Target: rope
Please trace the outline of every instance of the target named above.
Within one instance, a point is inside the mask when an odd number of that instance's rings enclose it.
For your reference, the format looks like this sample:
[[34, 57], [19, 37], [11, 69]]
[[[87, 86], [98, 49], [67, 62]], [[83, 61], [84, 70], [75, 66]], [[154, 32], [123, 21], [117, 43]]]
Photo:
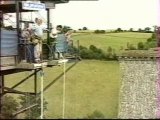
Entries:
[[[62, 98], [62, 105], [63, 103], [62, 110], [62, 118], [65, 119], [65, 92], [66, 82], [65, 84], [66, 80], [66, 62], [64, 61], [63, 64], [63, 91], [62, 95], [63, 93]], [[65, 58], [62, 54], [63, 61], [64, 60], [65, 60]], [[60, 51], [57, 49], [56, 49], [58, 52], [60, 55]]]
[[66, 70], [66, 63], [64, 62], [63, 66], [64, 64], [63, 71], [64, 75], [63, 76], [63, 102], [62, 100], [63, 106], [63, 110], [62, 117], [64, 120], [65, 116], [65, 90], [66, 84], [65, 86], [66, 78], [65, 72]]
[[40, 73], [41, 79], [41, 113], [40, 118], [43, 119], [44, 113], [43, 115], [44, 110], [44, 106], [43, 103], [44, 105], [43, 96], [44, 98], [43, 89], [44, 79], [43, 75], [44, 75], [43, 71], [43, 67]]

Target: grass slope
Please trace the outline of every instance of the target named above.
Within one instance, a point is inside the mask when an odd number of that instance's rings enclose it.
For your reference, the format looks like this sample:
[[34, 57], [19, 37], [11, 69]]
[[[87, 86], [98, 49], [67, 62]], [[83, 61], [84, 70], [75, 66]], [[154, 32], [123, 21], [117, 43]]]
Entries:
[[89, 45], [94, 45], [99, 48], [104, 49], [102, 50], [107, 51], [108, 46], [110, 46], [116, 50], [116, 52], [120, 52], [119, 51], [121, 47], [126, 48], [128, 41], [131, 45], [132, 44], [136, 47], [137, 47], [137, 43], [140, 42], [146, 42], [147, 38], [151, 37], [151, 33], [141, 33], [129, 32], [126, 32], [122, 33], [110, 33], [102, 34], [86, 33], [79, 34], [77, 35], [78, 34], [73, 35], [73, 39], [75, 40], [79, 40], [80, 41], [80, 45], [87, 47], [91, 46]]

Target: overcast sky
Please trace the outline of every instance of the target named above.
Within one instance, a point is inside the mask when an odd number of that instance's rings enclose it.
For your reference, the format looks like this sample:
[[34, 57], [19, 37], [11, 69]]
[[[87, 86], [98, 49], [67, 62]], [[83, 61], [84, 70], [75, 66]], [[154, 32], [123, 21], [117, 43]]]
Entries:
[[82, 0], [83, 1], [75, 0], [73, 1], [68, 2], [70, 3], [62, 4], [58, 4], [56, 5], [56, 9], [51, 10], [51, 22], [52, 22], [54, 26], [59, 24], [71, 26], [74, 30], [75, 29], [81, 28], [85, 26], [89, 28], [90, 29], [114, 29], [120, 27], [124, 29], [135, 28], [135, 29], [139, 28], [143, 28], [148, 26], [151, 27], [158, 24], [158, 15], [159, 17], [158, 10], [158, 1], [160, 0], [102, 0], [94, 1], [90, 0], [86, 1]]
[[[94, 30], [97, 29], [102, 29], [106, 30], [107, 29], [115, 29], [119, 27], [123, 29], [125, 29], [134, 28], [135, 30], [139, 28], [151, 27], [154, 25], [160, 25], [160, 0], [96, 0], [87, 0], [89, 1], [83, 0], [70, 0], [70, 2], [69, 3], [61, 4], [57, 4], [55, 8], [51, 10], [51, 23], [52, 21], [54, 27], [60, 24], [69, 26], [74, 29], [78, 29], [83, 27], [87, 27]], [[42, 15], [39, 16], [42, 17], [46, 19], [46, 12], [39, 11], [41, 12], [38, 13]], [[24, 17], [31, 17], [31, 14], [26, 14], [28, 15], [24, 15]], [[34, 13], [33, 16], [35, 17]]]

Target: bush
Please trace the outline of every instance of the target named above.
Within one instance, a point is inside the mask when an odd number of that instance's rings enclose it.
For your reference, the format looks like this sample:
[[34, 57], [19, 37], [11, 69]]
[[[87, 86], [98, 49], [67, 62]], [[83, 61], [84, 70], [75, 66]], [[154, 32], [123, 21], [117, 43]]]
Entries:
[[[33, 107], [26, 111], [24, 116], [26, 120], [27, 119], [39, 119], [39, 118], [41, 114], [41, 101], [40, 97], [32, 96], [33, 95], [28, 95], [26, 96], [21, 96], [18, 98], [22, 101], [20, 101], [20, 105], [23, 107], [27, 107], [34, 104], [39, 104], [35, 107]], [[44, 98], [44, 111], [48, 110], [47, 109], [47, 104], [48, 104], [46, 100]], [[45, 119], [45, 116], [44, 117]]]
[[99, 30], [95, 30], [94, 33], [99, 33]]
[[111, 53], [112, 51], [112, 47], [109, 46], [107, 50], [107, 52]]
[[92, 113], [93, 114], [87, 115], [86, 119], [105, 119], [105, 117], [100, 111], [96, 110]]
[[145, 48], [149, 48], [147, 49], [152, 48], [153, 48], [157, 46], [156, 34], [154, 32], [151, 37], [147, 39], [145, 46]]
[[152, 40], [152, 38], [148, 38], [147, 41], [147, 42], [151, 42]]
[[19, 105], [17, 101], [11, 96], [4, 96], [2, 100], [3, 105], [2, 108], [2, 114], [0, 115], [0, 119], [13, 119], [13, 113], [17, 112]]
[[94, 52], [96, 53], [100, 53], [101, 55], [102, 51], [103, 50], [96, 48], [96, 46], [92, 45], [90, 45], [89, 49]]
[[93, 54], [92, 51], [91, 51], [87, 49], [82, 49], [81, 51], [80, 49], [80, 54], [81, 58], [88, 59], [92, 59], [93, 58], [92, 55]]
[[149, 48], [155, 48], [157, 46], [157, 42], [156, 41], [152, 41], [148, 43], [145, 45]]
[[130, 50], [136, 50], [136, 48], [132, 43], [131, 45], [128, 41], [127, 45], [127, 49]]
[[156, 39], [156, 34], [154, 32], [151, 37], [152, 39]]
[[80, 49], [80, 54], [81, 58], [86, 59], [90, 59], [105, 60], [117, 60], [116, 54], [114, 53], [113, 52], [112, 48], [110, 47], [108, 48], [110, 52], [106, 53], [101, 49], [100, 49], [93, 45], [90, 45], [89, 49], [88, 49], [85, 47], [81, 46], [79, 47]]
[[139, 42], [137, 46], [138, 48], [138, 50], [143, 50], [144, 49], [144, 45], [143, 42]]
[[100, 33], [105, 33], [105, 30], [100, 30]]
[[132, 44], [130, 44], [129, 49], [132, 50], [136, 50], [136, 47]]

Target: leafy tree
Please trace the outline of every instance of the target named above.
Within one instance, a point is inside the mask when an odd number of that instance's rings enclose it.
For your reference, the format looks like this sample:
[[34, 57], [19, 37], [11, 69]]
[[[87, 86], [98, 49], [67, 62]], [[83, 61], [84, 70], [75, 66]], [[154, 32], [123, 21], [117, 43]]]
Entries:
[[155, 32], [158, 26], [156, 25], [153, 26], [154, 32]]
[[146, 32], [150, 32], [151, 28], [149, 27], [147, 27], [143, 30]]
[[117, 28], [116, 32], [122, 32], [123, 30], [121, 28]]
[[95, 30], [94, 33], [100, 33], [100, 31], [99, 30]]
[[144, 31], [140, 28], [139, 27], [138, 32], [142, 32]]
[[72, 28], [68, 26], [63, 26], [62, 32], [63, 31], [65, 33], [70, 30], [72, 30]]
[[133, 28], [130, 28], [129, 31], [132, 32], [133, 32]]
[[105, 30], [100, 30], [100, 33], [105, 33]]
[[83, 30], [88, 30], [88, 28], [87, 27], [83, 27]]

